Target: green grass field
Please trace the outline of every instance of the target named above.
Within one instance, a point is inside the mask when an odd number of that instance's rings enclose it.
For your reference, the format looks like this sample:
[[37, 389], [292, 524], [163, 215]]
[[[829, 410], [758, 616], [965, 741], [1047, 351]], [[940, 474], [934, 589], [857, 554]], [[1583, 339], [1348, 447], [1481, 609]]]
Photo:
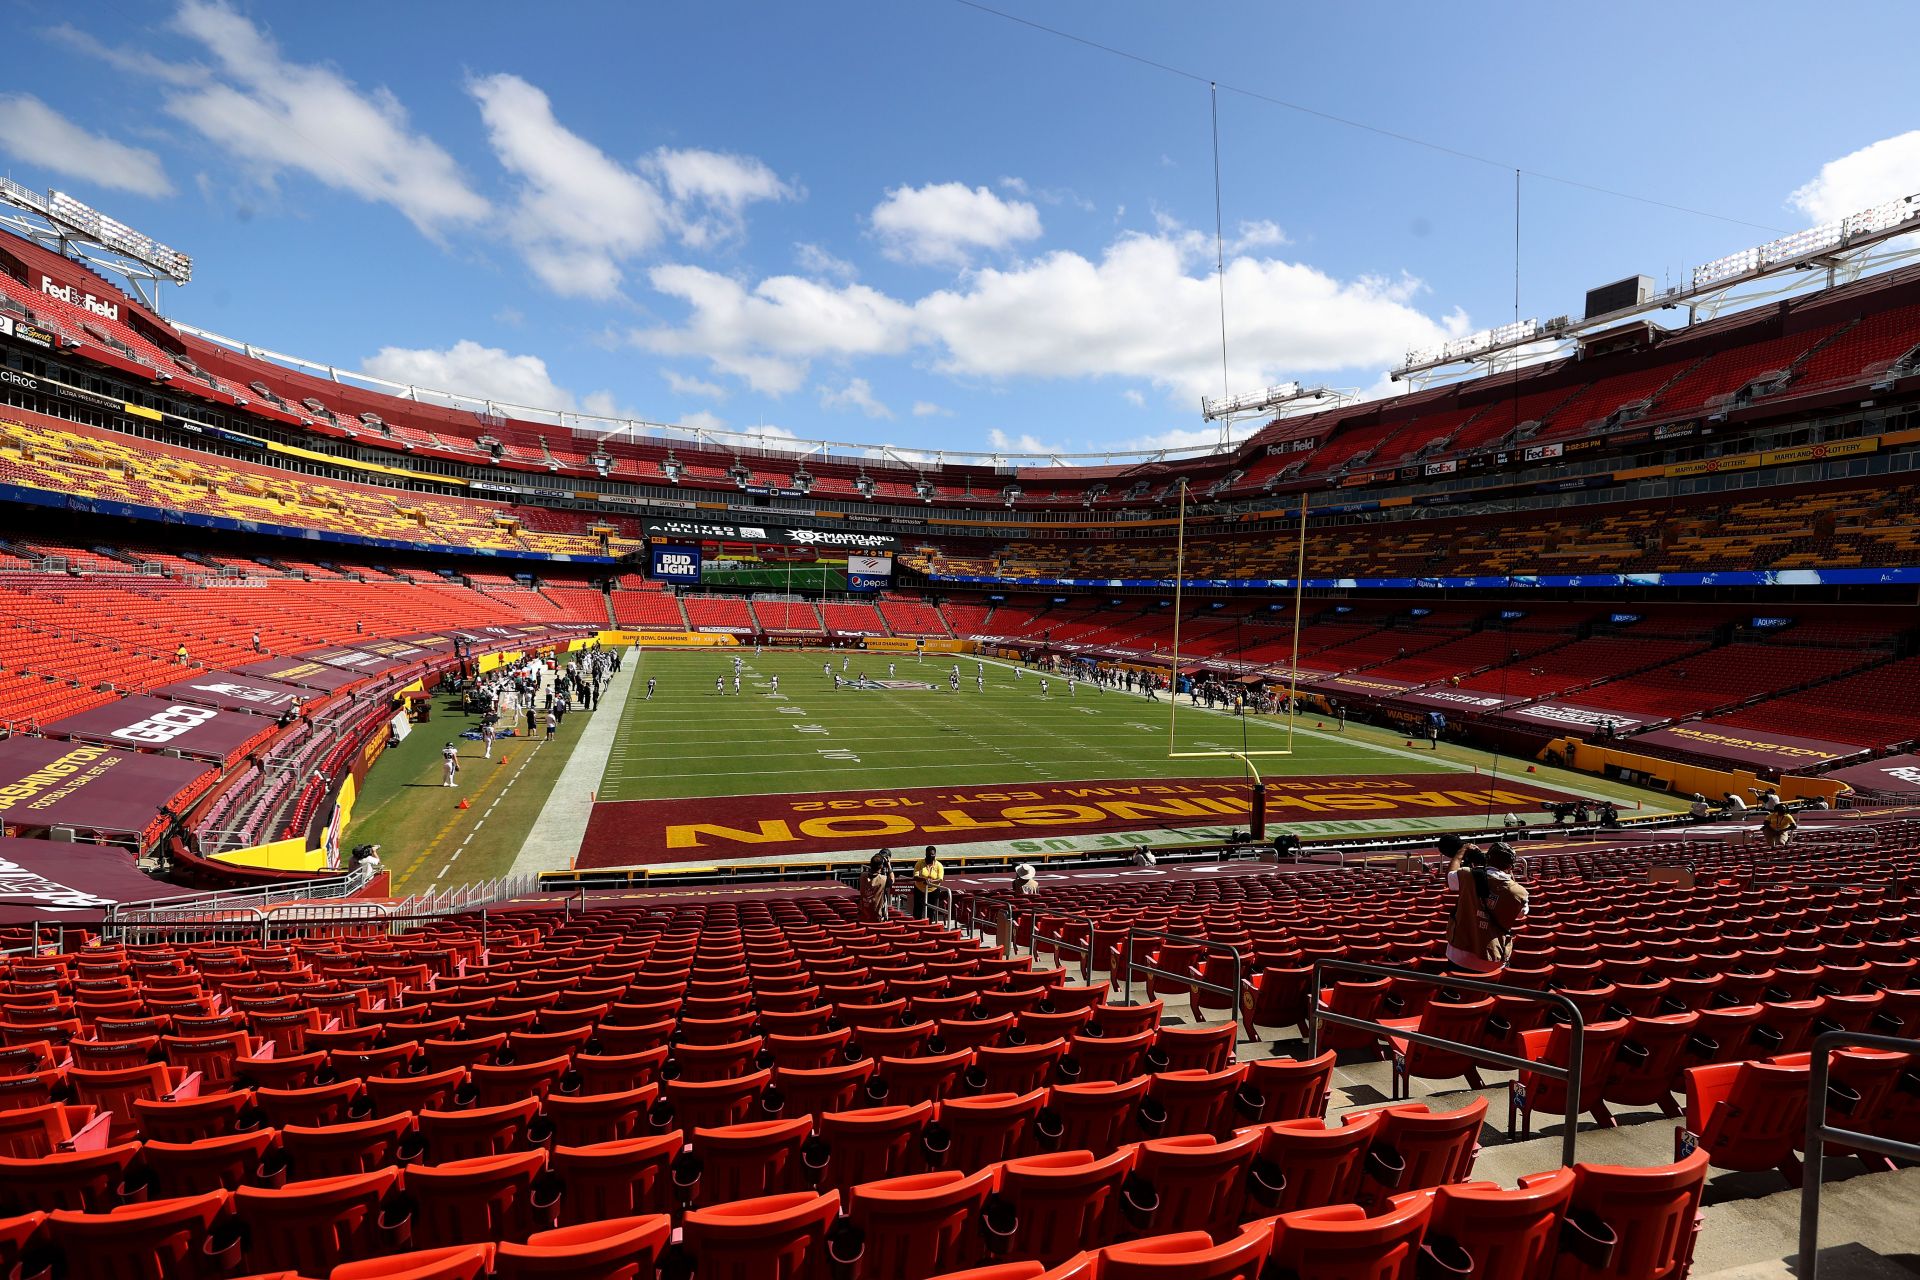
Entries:
[[[835, 690], [823, 664], [840, 671], [840, 655], [772, 650], [744, 656], [743, 696], [733, 697], [731, 650], [647, 652], [600, 790], [601, 799], [622, 800], [1114, 778], [1241, 777], [1246, 770], [1237, 759], [1169, 759], [1168, 703], [1082, 685], [1072, 698], [1063, 679], [1049, 678], [1051, 694], [1040, 696], [1041, 676], [987, 663], [985, 694], [977, 692], [973, 657], [849, 654], [848, 675], [884, 680], [891, 660], [899, 680], [933, 683], [934, 690]], [[1297, 736], [1294, 755], [1257, 758], [1263, 776], [1425, 771], [1352, 735]], [[1212, 715], [1180, 707], [1177, 750], [1285, 750], [1289, 743], [1284, 721]], [[949, 693], [946, 676], [957, 660], [962, 674], [960, 693]], [[648, 675], [660, 682], [653, 702], [643, 700]], [[771, 696], [769, 676], [780, 678], [779, 697]], [[726, 681], [726, 695], [715, 693], [716, 675]]]
[[[932, 689], [835, 690], [822, 667], [840, 670], [841, 652], [745, 649], [742, 696], [732, 695], [732, 649], [654, 651], [630, 654], [625, 666], [633, 685], [603, 760], [581, 759], [558, 802], [585, 811], [593, 801], [667, 800], [729, 796], [819, 795], [912, 788], [974, 788], [1088, 780], [1242, 779], [1246, 768], [1235, 758], [1169, 759], [1168, 703], [1082, 685], [1076, 698], [1057, 677], [1042, 698], [1039, 675], [986, 661], [987, 690], [977, 692], [974, 658], [848, 653], [848, 675], [884, 680], [891, 660], [897, 680], [925, 682]], [[611, 711], [571, 715], [554, 744], [506, 743], [507, 765], [482, 762], [477, 743], [462, 741], [461, 788], [440, 788], [438, 750], [471, 721], [443, 703], [434, 719], [371, 772], [347, 840], [380, 842], [399, 892], [479, 880], [511, 869], [592, 720]], [[1446, 744], [1434, 752], [1387, 729], [1351, 724], [1344, 732], [1312, 714], [1300, 719], [1291, 754], [1254, 757], [1269, 784], [1293, 778], [1457, 774], [1462, 787], [1483, 787], [1494, 769], [1507, 780], [1524, 776], [1528, 763]], [[1285, 750], [1290, 742], [1285, 719], [1239, 718], [1181, 706], [1175, 745], [1179, 751]], [[1671, 808], [1653, 793], [1541, 766], [1529, 780], [1553, 789]], [[957, 659], [963, 676], [959, 693], [948, 692], [946, 675]], [[652, 702], [644, 696], [649, 676], [659, 682]], [[716, 675], [726, 681], [726, 695], [714, 692]], [[540, 869], [563, 869], [566, 855]]]

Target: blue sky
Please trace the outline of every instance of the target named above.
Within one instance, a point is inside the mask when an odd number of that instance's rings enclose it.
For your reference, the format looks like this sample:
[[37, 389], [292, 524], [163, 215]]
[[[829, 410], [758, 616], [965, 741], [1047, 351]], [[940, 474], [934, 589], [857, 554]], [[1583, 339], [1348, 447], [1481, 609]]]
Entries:
[[[164, 302], [183, 321], [340, 367], [522, 403], [918, 449], [1107, 449], [1204, 440], [1197, 398], [1221, 391], [1209, 97], [1205, 82], [1066, 40], [955, 0], [666, 4], [71, 4], [18, 0], [0, 106], [0, 157], [16, 181], [64, 190], [196, 257], [196, 280]], [[1407, 348], [1512, 319], [1514, 166], [1522, 167], [1521, 311], [1543, 318], [1576, 310], [1584, 288], [1639, 271], [1662, 282], [1695, 264], [1920, 186], [1920, 137], [1905, 41], [1813, 39], [1806, 6], [1761, 2], [1552, 7], [1000, 0], [994, 7], [1219, 83], [1232, 391], [1292, 378], [1368, 390]], [[1855, 3], [1836, 11], [1858, 32], [1904, 30], [1907, 5]], [[1325, 119], [1334, 115], [1433, 144], [1421, 145]]]

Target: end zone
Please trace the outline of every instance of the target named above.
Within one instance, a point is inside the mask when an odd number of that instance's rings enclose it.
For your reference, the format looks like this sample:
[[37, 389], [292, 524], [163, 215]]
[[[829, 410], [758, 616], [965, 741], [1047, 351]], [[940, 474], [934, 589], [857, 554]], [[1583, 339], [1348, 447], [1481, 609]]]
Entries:
[[[582, 870], [658, 863], [788, 861], [846, 855], [883, 846], [937, 845], [964, 852], [1018, 853], [1155, 843], [1212, 842], [1247, 824], [1251, 808], [1249, 783], [1243, 777], [1053, 782], [977, 788], [930, 787], [864, 791], [596, 802], [575, 865]], [[1531, 781], [1449, 773], [1278, 778], [1267, 782], [1268, 826], [1285, 826], [1307, 838], [1372, 835], [1466, 827], [1506, 813], [1538, 814], [1543, 802], [1578, 798]]]

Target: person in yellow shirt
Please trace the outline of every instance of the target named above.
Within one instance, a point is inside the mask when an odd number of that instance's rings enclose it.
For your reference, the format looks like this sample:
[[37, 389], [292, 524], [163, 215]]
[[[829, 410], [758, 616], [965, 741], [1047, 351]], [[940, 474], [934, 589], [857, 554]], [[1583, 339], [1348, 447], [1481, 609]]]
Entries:
[[1797, 822], [1785, 805], [1776, 803], [1770, 810], [1763, 822], [1766, 843], [1773, 848], [1783, 848], [1787, 846], [1797, 828]]
[[946, 872], [938, 860], [937, 851], [933, 845], [925, 846], [922, 859], [914, 865], [913, 874], [914, 883], [913, 900], [915, 915], [927, 919], [931, 897], [941, 886]]

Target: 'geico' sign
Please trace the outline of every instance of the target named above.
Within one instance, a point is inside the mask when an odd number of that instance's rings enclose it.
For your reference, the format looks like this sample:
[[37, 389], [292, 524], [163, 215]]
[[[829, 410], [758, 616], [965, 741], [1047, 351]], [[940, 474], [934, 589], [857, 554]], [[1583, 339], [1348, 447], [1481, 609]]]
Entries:
[[181, 736], [217, 716], [218, 712], [210, 709], [179, 705], [173, 705], [140, 721], [113, 731], [110, 736], [116, 739], [148, 745], [161, 745]]

